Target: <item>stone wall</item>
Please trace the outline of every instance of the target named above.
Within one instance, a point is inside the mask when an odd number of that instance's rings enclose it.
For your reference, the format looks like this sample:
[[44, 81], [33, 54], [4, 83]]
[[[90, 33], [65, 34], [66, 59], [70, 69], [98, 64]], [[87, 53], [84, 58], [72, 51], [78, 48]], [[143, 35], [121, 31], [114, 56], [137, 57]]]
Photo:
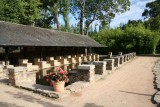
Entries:
[[26, 67], [15, 67], [11, 68], [8, 68], [9, 84], [13, 85], [18, 86], [21, 84], [25, 83], [36, 84], [36, 73], [34, 72], [27, 72], [26, 73], [27, 69]]
[[106, 62], [104, 61], [95, 61], [94, 60], [93, 65], [95, 65], [95, 74], [97, 74], [104, 75], [106, 72]]
[[114, 59], [104, 59], [103, 61], [107, 62], [106, 63], [106, 70], [113, 70], [114, 68]]
[[79, 65], [78, 68], [78, 74], [80, 81], [93, 82], [95, 81], [95, 65]]

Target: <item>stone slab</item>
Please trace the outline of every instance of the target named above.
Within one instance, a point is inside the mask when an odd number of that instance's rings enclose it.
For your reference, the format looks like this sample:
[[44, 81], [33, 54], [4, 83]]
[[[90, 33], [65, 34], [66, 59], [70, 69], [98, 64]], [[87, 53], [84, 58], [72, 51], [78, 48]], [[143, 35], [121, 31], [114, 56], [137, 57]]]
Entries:
[[95, 69], [95, 65], [89, 65], [81, 64], [83, 65], [80, 65], [79, 64], [78, 69], [86, 69], [90, 70]]

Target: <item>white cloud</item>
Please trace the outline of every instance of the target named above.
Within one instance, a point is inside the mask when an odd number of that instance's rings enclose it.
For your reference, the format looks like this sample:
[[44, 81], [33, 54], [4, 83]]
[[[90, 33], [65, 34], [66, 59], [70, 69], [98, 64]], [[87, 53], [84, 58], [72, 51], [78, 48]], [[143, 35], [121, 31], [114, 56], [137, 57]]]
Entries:
[[128, 20], [136, 20], [143, 19], [142, 14], [145, 8], [146, 4], [146, 3], [154, 1], [155, 0], [131, 0], [131, 3], [130, 10], [124, 13], [120, 14], [121, 15], [116, 14], [116, 17], [112, 20], [111, 25], [112, 28], [115, 27], [119, 26], [120, 24], [124, 24], [128, 22]]

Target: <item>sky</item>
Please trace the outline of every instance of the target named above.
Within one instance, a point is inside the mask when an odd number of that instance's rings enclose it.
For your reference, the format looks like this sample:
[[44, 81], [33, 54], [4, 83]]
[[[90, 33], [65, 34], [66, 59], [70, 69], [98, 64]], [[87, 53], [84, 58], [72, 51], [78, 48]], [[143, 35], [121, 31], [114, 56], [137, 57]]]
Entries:
[[125, 12], [126, 13], [123, 13], [119, 15], [117, 14], [113, 20], [112, 21], [110, 25], [112, 28], [117, 27], [121, 24], [125, 24], [129, 21], [127, 20], [135, 20], [144, 19], [142, 16], [142, 14], [145, 8], [146, 4], [146, 3], [154, 1], [155, 0], [130, 0], [131, 2], [130, 10]]

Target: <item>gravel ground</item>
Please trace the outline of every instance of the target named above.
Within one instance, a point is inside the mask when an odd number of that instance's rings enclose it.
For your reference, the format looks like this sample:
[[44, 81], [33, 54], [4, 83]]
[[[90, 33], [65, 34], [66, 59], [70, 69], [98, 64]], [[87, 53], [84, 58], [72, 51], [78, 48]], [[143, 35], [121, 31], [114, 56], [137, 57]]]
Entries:
[[118, 69], [109, 75], [85, 88], [81, 91], [76, 93], [74, 93], [62, 99], [58, 100], [49, 99], [45, 97], [38, 95], [28, 91], [19, 89], [9, 86], [2, 84], [0, 84], [0, 107], [156, 107], [156, 105], [152, 103], [151, 99], [153, 94], [156, 92], [153, 85], [153, 77], [152, 68], [154, 64], [155, 61], [159, 59], [158, 57], [136, 57], [136, 59], [126, 63]]

